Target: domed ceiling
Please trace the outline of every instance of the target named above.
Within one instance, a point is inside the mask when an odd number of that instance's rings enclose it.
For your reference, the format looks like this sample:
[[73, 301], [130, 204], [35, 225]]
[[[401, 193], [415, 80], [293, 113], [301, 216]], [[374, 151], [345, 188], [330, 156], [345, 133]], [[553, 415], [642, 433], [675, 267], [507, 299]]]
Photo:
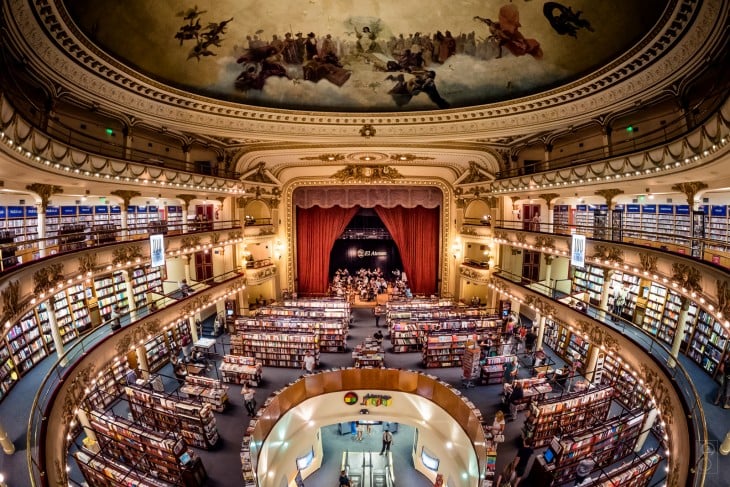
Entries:
[[170, 0], [64, 0], [70, 15], [89, 39], [112, 56], [161, 83], [206, 96], [262, 107], [333, 112], [377, 112], [433, 110], [465, 107], [510, 100], [561, 86], [597, 70], [636, 46], [660, 18], [668, 2], [657, 0], [638, 2], [632, 0], [547, 2], [530, 0], [417, 0], [306, 0], [292, 1], [250, 0], [199, 0], [189, 3]]

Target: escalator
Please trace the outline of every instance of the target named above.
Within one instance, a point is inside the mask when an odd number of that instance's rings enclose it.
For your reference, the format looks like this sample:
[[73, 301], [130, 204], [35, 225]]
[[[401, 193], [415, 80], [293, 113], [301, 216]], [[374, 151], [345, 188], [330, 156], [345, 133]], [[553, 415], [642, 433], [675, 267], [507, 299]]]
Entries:
[[345, 451], [343, 454], [342, 464], [341, 468], [346, 471], [351, 483], [351, 487], [393, 487], [395, 484], [393, 475], [392, 456], [390, 452], [382, 456], [377, 452], [359, 452]]

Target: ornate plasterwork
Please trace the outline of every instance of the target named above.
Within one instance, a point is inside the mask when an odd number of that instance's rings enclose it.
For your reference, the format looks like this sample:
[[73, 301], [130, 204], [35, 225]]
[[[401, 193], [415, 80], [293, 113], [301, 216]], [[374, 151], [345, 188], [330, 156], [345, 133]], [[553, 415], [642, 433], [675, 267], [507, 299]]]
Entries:
[[687, 264], [676, 262], [672, 264], [672, 279], [683, 287], [692, 291], [702, 291], [702, 288], [701, 284], [702, 276], [701, 272], [695, 267]]
[[554, 238], [542, 235], [538, 235], [535, 239], [536, 244], [534, 245], [537, 247], [553, 250], [555, 249], [555, 242]]
[[544, 316], [554, 316], [556, 313], [556, 309], [553, 304], [543, 300], [539, 297], [532, 295], [527, 295], [524, 301], [525, 305], [529, 306], [539, 313]]
[[717, 291], [718, 305], [718, 309], [726, 316], [730, 315], [730, 283], [726, 280], [718, 280], [716, 281]]
[[97, 265], [97, 254], [92, 252], [84, 254], [78, 258], [79, 264], [79, 272], [85, 274], [89, 272], [93, 272]]
[[594, 248], [594, 253], [593, 257], [598, 258], [602, 260], [607, 260], [615, 262], [624, 262], [623, 250], [615, 246], [595, 245]]
[[121, 264], [133, 261], [143, 256], [142, 249], [140, 245], [126, 245], [128, 246], [118, 247], [113, 250], [112, 265]]
[[576, 327], [582, 335], [587, 336], [588, 342], [595, 346], [602, 347], [607, 351], [618, 353], [622, 350], [617, 340], [601, 325], [583, 320], [578, 320], [576, 323]]
[[281, 134], [309, 137], [330, 137], [334, 132], [359, 136], [360, 128], [378, 122], [378, 137], [385, 135], [450, 138], [456, 133], [495, 133], [520, 127], [534, 127], [536, 120], [551, 121], [600, 113], [616, 105], [616, 101], [644, 95], [673, 80], [681, 80], [687, 71], [705, 58], [704, 50], [712, 49], [713, 30], [722, 18], [714, 2], [680, 2], [642, 43], [612, 64], [592, 76], [540, 96], [528, 97], [517, 103], [507, 103], [456, 112], [422, 112], [418, 116], [383, 114], [323, 115], [259, 109], [189, 95], [147, 79], [110, 59], [91, 44], [87, 45], [79, 41], [82, 37], [55, 2], [11, 2], [7, 17], [16, 24], [9, 32], [22, 32], [25, 38], [19, 42], [25, 49], [31, 65], [48, 66], [41, 70], [47, 75], [73, 84], [100, 103], [112, 100], [133, 115], [148, 113], [163, 121], [208, 128], [211, 133], [240, 133], [246, 130], [274, 137]]
[[3, 317], [7, 319], [19, 312], [21, 308], [19, 291], [20, 287], [19, 280], [10, 281], [6, 287], [2, 290], [3, 312]]
[[41, 208], [43, 212], [45, 212], [49, 203], [51, 197], [55, 194], [59, 194], [63, 193], [63, 188], [59, 186], [55, 185], [51, 185], [39, 183], [33, 183], [26, 186], [26, 189], [35, 193], [39, 195], [41, 199]]
[[57, 283], [64, 279], [63, 271], [64, 265], [63, 263], [53, 263], [42, 268], [33, 273], [33, 283], [34, 281], [33, 293], [38, 294], [47, 290], [54, 286]]
[[657, 273], [657, 269], [656, 265], [659, 258], [655, 255], [652, 255], [642, 252], [638, 252], [642, 271], [653, 273]]
[[377, 183], [383, 181], [387, 181], [404, 178], [395, 168], [385, 165], [375, 165], [371, 166], [351, 164], [331, 175], [332, 179], [343, 182], [354, 183]]

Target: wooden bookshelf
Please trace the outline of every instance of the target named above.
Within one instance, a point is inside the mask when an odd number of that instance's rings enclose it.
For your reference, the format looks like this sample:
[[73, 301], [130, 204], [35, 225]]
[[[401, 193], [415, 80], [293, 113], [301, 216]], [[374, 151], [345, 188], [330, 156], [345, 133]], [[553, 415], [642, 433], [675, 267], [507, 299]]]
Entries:
[[[301, 368], [306, 351], [311, 351], [314, 355], [316, 362], [319, 363], [319, 351], [318, 338], [316, 334], [307, 332], [290, 332], [286, 333], [279, 331], [237, 331], [239, 341], [233, 353], [252, 357], [266, 366]], [[234, 345], [232, 340], [232, 350]]]
[[523, 437], [530, 438], [535, 449], [547, 445], [553, 436], [570, 434], [605, 420], [609, 412], [615, 389], [609, 386], [601, 386], [587, 391], [558, 398], [549, 399], [545, 401], [531, 403], [530, 408], [531, 413], [527, 419], [523, 428]]
[[222, 412], [226, 407], [228, 403], [228, 386], [223, 385], [220, 380], [200, 376], [186, 375], [185, 382], [180, 388], [180, 392], [190, 397], [209, 404], [215, 411]]
[[237, 332], [255, 331], [276, 332], [307, 332], [316, 334], [320, 352], [340, 352], [345, 351], [348, 331], [348, 325], [349, 319], [333, 318], [282, 316], [259, 316], [251, 318], [235, 318], [235, 328]]
[[[246, 382], [255, 387], [259, 385], [262, 377], [262, 363], [254, 358], [240, 355], [225, 355], [219, 369], [225, 382], [229, 382], [239, 384]], [[232, 340], [239, 337], [231, 337]]]
[[481, 379], [483, 384], [499, 384], [503, 383], [504, 373], [504, 364], [514, 359], [516, 355], [504, 355], [485, 358], [485, 362], [481, 369]]
[[188, 444], [208, 450], [217, 444], [219, 437], [215, 419], [211, 405], [196, 400], [173, 397], [164, 393], [146, 389], [139, 385], [127, 385], [125, 389], [131, 412], [136, 421], [158, 431], [179, 431]]

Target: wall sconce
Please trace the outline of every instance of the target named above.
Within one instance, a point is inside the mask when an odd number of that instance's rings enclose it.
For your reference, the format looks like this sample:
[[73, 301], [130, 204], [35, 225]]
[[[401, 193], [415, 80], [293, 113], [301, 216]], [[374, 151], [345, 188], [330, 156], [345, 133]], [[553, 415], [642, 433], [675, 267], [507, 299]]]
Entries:
[[283, 254], [284, 250], [284, 246], [280, 239], [275, 240], [274, 249], [275, 259], [280, 260]]

